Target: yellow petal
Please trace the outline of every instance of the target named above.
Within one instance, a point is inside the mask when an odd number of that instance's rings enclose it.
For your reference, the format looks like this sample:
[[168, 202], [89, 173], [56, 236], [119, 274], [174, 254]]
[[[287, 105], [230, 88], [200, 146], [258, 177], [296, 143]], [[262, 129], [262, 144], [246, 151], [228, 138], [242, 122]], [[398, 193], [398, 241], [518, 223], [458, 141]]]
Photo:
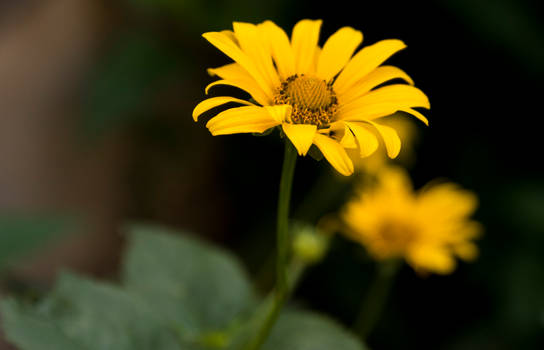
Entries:
[[272, 54], [281, 79], [285, 80], [289, 77], [295, 74], [295, 57], [287, 35], [283, 30], [271, 21], [265, 21], [263, 24], [263, 31], [269, 42], [270, 42]]
[[379, 143], [376, 137], [372, 132], [368, 130], [366, 126], [361, 123], [353, 122], [344, 122], [351, 130], [355, 136], [359, 145], [360, 151], [360, 156], [365, 157], [369, 156], [377, 150]]
[[344, 148], [351, 149], [357, 148], [357, 144], [355, 138], [353, 134], [345, 122], [341, 121], [333, 122], [330, 126], [330, 130], [335, 134], [334, 139], [337, 139]]
[[253, 105], [252, 103], [244, 100], [226, 96], [217, 97], [209, 98], [199, 103], [194, 109], [192, 115], [195, 122], [197, 121], [199, 116], [207, 111], [211, 109], [227, 103], [232, 103], [230, 102], [238, 103], [246, 105]]
[[224, 33], [218, 32], [209, 32], [203, 34], [203, 37], [220, 50], [236, 62], [249, 73], [250, 76], [255, 80], [257, 84], [264, 92], [270, 100], [273, 98], [273, 86], [270, 85], [266, 76], [261, 73], [257, 67], [252, 61], [229, 36]]
[[374, 126], [379, 133], [383, 139], [386, 149], [388, 156], [393, 159], [399, 154], [401, 147], [401, 141], [396, 130], [391, 127], [369, 121], [369, 123]]
[[206, 126], [214, 136], [221, 135], [239, 133], [261, 133], [272, 127], [279, 125], [279, 124], [270, 114], [265, 108], [257, 106], [242, 106], [244, 107], [232, 108], [220, 113], [215, 117], [209, 120]]
[[346, 104], [367, 93], [375, 87], [393, 79], [403, 79], [411, 85], [413, 85], [413, 81], [405, 72], [398, 68], [393, 66], [380, 66], [368, 74], [368, 75], [342, 94], [338, 96], [340, 103]]
[[276, 105], [272, 106], [266, 106], [264, 107], [268, 112], [273, 119], [279, 124], [283, 123], [284, 121], [288, 120], [291, 114], [292, 108], [290, 105]]
[[363, 36], [361, 32], [349, 27], [343, 27], [335, 33], [325, 42], [317, 63], [317, 70], [316, 75], [326, 81], [331, 80], [347, 63], [349, 61], [355, 50], [363, 40]]
[[282, 128], [286, 135], [296, 148], [300, 156], [305, 156], [313, 142], [314, 136], [317, 130], [317, 125], [301, 124], [295, 124], [283, 123]]
[[427, 96], [420, 90], [410, 85], [398, 84], [378, 88], [356, 99], [349, 103], [341, 104], [338, 110], [338, 118], [344, 120], [369, 120], [393, 114], [397, 111], [408, 108], [416, 107], [431, 108]]
[[356, 83], [380, 65], [392, 55], [407, 46], [402, 41], [394, 39], [384, 40], [370, 46], [365, 47], [355, 54], [337, 78], [333, 86], [336, 93], [340, 95], [344, 93]]
[[237, 63], [232, 63], [216, 68], [212, 68], [208, 69], [208, 73], [213, 76], [218, 75], [222, 80], [209, 84], [206, 88], [206, 95], [210, 88], [216, 85], [230, 85], [241, 89], [250, 94], [255, 101], [262, 105], [267, 105], [272, 103], [272, 99], [268, 96], [264, 92], [244, 68]]
[[305, 19], [300, 21], [294, 26], [292, 35], [291, 44], [295, 58], [295, 64], [296, 73], [300, 74], [304, 74], [309, 72], [315, 59], [315, 53], [318, 43], [320, 29], [322, 22], [321, 20], [309, 20]]
[[319, 148], [323, 155], [336, 170], [341, 174], [345, 176], [348, 176], [352, 174], [354, 170], [352, 161], [347, 154], [345, 150], [339, 142], [327, 136], [317, 133], [316, 133], [314, 137], [313, 143]]
[[421, 113], [413, 109], [409, 108], [405, 108], [403, 109], [399, 109], [402, 111], [412, 115], [421, 121], [427, 126], [429, 126], [429, 122], [427, 118]]
[[242, 50], [252, 61], [265, 78], [269, 86], [275, 87], [279, 86], [280, 83], [278, 75], [273, 65], [270, 46], [264, 35], [262, 26], [259, 27], [250, 23], [234, 22], [233, 25], [234, 33]]

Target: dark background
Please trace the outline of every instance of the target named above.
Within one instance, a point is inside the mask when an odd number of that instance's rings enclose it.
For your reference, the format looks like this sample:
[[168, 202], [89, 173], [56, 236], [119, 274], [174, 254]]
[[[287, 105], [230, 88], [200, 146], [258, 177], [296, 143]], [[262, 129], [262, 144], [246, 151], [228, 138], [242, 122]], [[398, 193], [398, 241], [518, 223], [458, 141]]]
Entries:
[[[272, 252], [276, 201], [282, 153], [277, 133], [263, 138], [244, 135], [212, 137], [204, 127], [206, 118], [195, 124], [190, 111], [204, 96], [203, 88], [212, 80], [205, 70], [230, 61], [201, 37], [202, 32], [231, 28], [232, 21], [259, 22], [270, 18], [288, 32], [300, 18], [323, 19], [321, 41], [342, 26], [351, 26], [364, 32], [364, 46], [387, 38], [401, 38], [409, 46], [387, 62], [405, 70], [431, 99], [430, 128], [417, 124], [420, 137], [411, 173], [417, 188], [436, 178], [447, 178], [479, 194], [481, 204], [476, 216], [486, 229], [478, 244], [482, 255], [472, 264], [461, 263], [454, 275], [419, 277], [408, 266], [401, 270], [382, 320], [368, 344], [374, 349], [544, 349], [544, 184], [541, 171], [541, 83], [544, 73], [544, 33], [541, 2], [505, 0], [390, 2], [299, 1], [295, 2], [134, 0], [118, 1], [29, 0], [16, 2], [0, 1], [0, 235], [0, 263], [9, 262], [2, 272], [2, 294], [39, 293], [48, 289], [61, 266], [87, 274], [114, 279], [124, 242], [118, 227], [129, 220], [144, 220], [189, 229], [236, 252], [265, 291], [270, 285], [265, 261]], [[374, 268], [360, 247], [340, 238], [334, 240], [326, 260], [309, 271], [295, 294], [295, 301], [326, 313], [348, 326], [353, 322]], [[306, 157], [297, 163], [292, 206], [295, 217], [314, 223], [320, 215], [337, 210], [347, 195], [350, 183], [336, 175], [329, 165]], [[315, 212], [308, 212], [304, 197], [324, 193]]]

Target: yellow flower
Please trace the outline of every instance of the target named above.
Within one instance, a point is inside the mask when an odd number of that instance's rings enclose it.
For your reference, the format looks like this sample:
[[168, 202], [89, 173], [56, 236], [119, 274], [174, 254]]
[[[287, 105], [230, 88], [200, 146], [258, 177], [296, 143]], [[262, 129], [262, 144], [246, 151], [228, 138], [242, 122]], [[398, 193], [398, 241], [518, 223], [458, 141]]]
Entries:
[[415, 194], [407, 174], [403, 170], [395, 168], [386, 168], [379, 173], [377, 183], [366, 190], [365, 189], [344, 208], [342, 215], [346, 228], [345, 232], [350, 238], [363, 244], [371, 256], [378, 260], [397, 258], [404, 258], [416, 271], [449, 274], [456, 268], [455, 256], [465, 260], [474, 259], [477, 254], [477, 248], [472, 241], [480, 232], [479, 224], [468, 219], [477, 207], [477, 198], [473, 193], [461, 189], [453, 183], [430, 184]]
[[[253, 101], [224, 96], [208, 98], [194, 108], [193, 117], [195, 121], [204, 112], [227, 103], [237, 103], [245, 106], [227, 109], [208, 121], [207, 127], [213, 135], [241, 133], [260, 133], [279, 125], [300, 154], [305, 156], [312, 145], [317, 146], [324, 156], [339, 173], [349, 176], [353, 171], [353, 164], [345, 149], [358, 148], [361, 158], [370, 155], [379, 147], [375, 132], [382, 137], [389, 157], [395, 158], [400, 150], [401, 142], [395, 129], [380, 123], [377, 119], [401, 111], [408, 112], [427, 124], [427, 120], [415, 107], [430, 108], [429, 101], [423, 92], [412, 86], [413, 81], [404, 71], [392, 66], [381, 66], [391, 55], [404, 48], [405, 44], [399, 40], [384, 40], [355, 52], [363, 38], [362, 33], [349, 27], [343, 27], [333, 34], [321, 48], [318, 44], [321, 20], [302, 20], [295, 25], [290, 40], [282, 29], [269, 20], [257, 25], [237, 22], [233, 23], [233, 31], [210, 32], [203, 34], [204, 38], [232, 59], [234, 63], [208, 70], [210, 74], [221, 78], [206, 87], [206, 94], [212, 86], [225, 85], [237, 87], [249, 93]], [[377, 87], [393, 79], [401, 79], [410, 84], [399, 84]]]

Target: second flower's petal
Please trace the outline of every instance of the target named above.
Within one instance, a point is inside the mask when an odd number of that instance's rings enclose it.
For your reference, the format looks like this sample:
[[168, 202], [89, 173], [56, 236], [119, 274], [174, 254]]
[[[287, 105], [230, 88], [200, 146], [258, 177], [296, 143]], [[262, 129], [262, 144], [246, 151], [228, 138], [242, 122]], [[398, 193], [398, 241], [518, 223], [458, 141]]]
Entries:
[[286, 80], [289, 77], [295, 74], [295, 59], [289, 39], [284, 30], [279, 27], [274, 23], [270, 21], [264, 21], [262, 28], [271, 46], [272, 55], [276, 64], [279, 73], [282, 80]]
[[347, 104], [367, 93], [377, 86], [394, 79], [403, 79], [411, 85], [413, 85], [413, 81], [405, 72], [398, 68], [393, 66], [380, 66], [367, 75], [367, 76], [342, 94], [337, 96], [341, 104]]
[[372, 132], [367, 129], [367, 126], [362, 123], [352, 122], [344, 122], [351, 130], [355, 136], [359, 145], [360, 153], [360, 157], [366, 157], [371, 155], [378, 149], [379, 143], [376, 137]]
[[245, 107], [232, 108], [220, 113], [215, 117], [209, 120], [206, 126], [214, 136], [219, 135], [242, 133], [260, 133], [280, 124], [276, 119], [271, 116], [267, 109], [257, 106], [243, 106]]
[[354, 171], [353, 164], [346, 151], [339, 142], [327, 136], [317, 133], [316, 133], [313, 141], [315, 145], [319, 148], [323, 155], [336, 170], [341, 174], [345, 176], [351, 175]]
[[221, 82], [213, 82], [206, 87], [206, 93], [212, 86], [219, 85], [229, 85], [237, 87], [249, 93], [259, 104], [264, 105], [271, 104], [272, 100], [260, 87], [247, 71], [238, 63], [232, 63], [216, 68], [212, 68], [208, 69], [208, 73], [213, 76], [216, 75], [223, 79]]
[[373, 125], [381, 136], [384, 142], [386, 148], [387, 154], [391, 159], [396, 158], [400, 151], [401, 147], [401, 141], [396, 130], [391, 127], [369, 121], [370, 124]]
[[316, 75], [320, 78], [326, 81], [330, 81], [346, 64], [350, 59], [356, 49], [363, 40], [363, 36], [361, 32], [349, 27], [343, 27], [331, 36], [325, 43], [323, 47], [317, 63], [317, 68]]
[[295, 124], [283, 123], [282, 128], [286, 135], [296, 148], [300, 156], [305, 156], [312, 144], [315, 135], [317, 130], [317, 125], [301, 124]]
[[209, 32], [203, 34], [203, 37], [220, 50], [236, 62], [240, 64], [256, 82], [261, 89], [265, 92], [269, 99], [273, 99], [273, 88], [270, 84], [267, 78], [257, 67], [251, 60], [246, 53], [244, 53], [238, 45], [227, 35], [221, 32]]
[[402, 41], [394, 39], [384, 40], [370, 46], [365, 47], [355, 54], [337, 78], [333, 86], [337, 94], [341, 95], [349, 89], [360, 80], [380, 65], [392, 55], [407, 46]]
[[322, 20], [310, 20], [306, 19], [300, 21], [294, 26], [291, 40], [291, 44], [294, 53], [296, 66], [296, 73], [301, 74], [305, 74], [309, 72], [315, 59], [315, 52], [318, 44], [320, 28], [322, 23]]
[[244, 100], [231, 97], [227, 96], [221, 96], [219, 97], [215, 97], [209, 98], [199, 103], [194, 109], [192, 115], [195, 122], [197, 121], [199, 116], [204, 113], [211, 109], [227, 103], [237, 103], [247, 105], [253, 105], [252, 103]]

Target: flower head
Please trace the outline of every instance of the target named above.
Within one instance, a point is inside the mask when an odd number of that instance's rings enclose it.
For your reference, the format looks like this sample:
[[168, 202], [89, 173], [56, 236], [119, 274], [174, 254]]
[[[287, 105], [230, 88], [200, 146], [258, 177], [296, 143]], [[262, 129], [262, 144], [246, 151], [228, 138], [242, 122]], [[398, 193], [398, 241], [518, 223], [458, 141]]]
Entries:
[[[353, 171], [353, 164], [345, 149], [358, 149], [361, 157], [370, 156], [378, 147], [377, 135], [383, 139], [389, 157], [394, 158], [400, 152], [401, 142], [395, 129], [380, 123], [379, 118], [401, 111], [409, 113], [426, 123], [426, 118], [413, 107], [429, 108], [429, 101], [423, 92], [412, 86], [413, 80], [400, 69], [392, 66], [381, 66], [391, 55], [404, 48], [405, 44], [399, 40], [384, 40], [355, 52], [364, 37], [361, 32], [349, 27], [343, 27], [326, 40], [322, 48], [318, 45], [321, 20], [302, 20], [295, 25], [290, 40], [285, 32], [271, 21], [255, 24], [234, 22], [233, 31], [211, 32], [203, 34], [204, 38], [232, 59], [234, 63], [208, 70], [210, 74], [221, 78], [206, 87], [206, 93], [215, 85], [230, 85], [244, 90], [252, 97], [252, 101], [226, 96], [208, 98], [194, 108], [193, 117], [195, 121], [204, 112], [228, 103], [235, 103], [243, 105], [225, 110], [209, 120], [206, 126], [213, 135], [241, 133], [259, 133], [279, 125], [300, 154], [305, 156], [312, 145], [316, 145], [334, 168], [344, 175], [350, 175]], [[401, 79], [409, 84], [381, 85], [395, 79]]]
[[468, 260], [475, 258], [478, 249], [472, 241], [480, 232], [480, 225], [469, 219], [477, 206], [477, 199], [475, 195], [451, 183], [431, 184], [415, 194], [406, 172], [396, 168], [386, 168], [378, 176], [378, 181], [375, 186], [363, 191], [344, 208], [342, 215], [346, 228], [346, 234], [351, 238], [363, 244], [371, 256], [378, 260], [397, 258], [404, 258], [416, 271], [446, 274], [452, 272], [456, 265], [455, 256]]

